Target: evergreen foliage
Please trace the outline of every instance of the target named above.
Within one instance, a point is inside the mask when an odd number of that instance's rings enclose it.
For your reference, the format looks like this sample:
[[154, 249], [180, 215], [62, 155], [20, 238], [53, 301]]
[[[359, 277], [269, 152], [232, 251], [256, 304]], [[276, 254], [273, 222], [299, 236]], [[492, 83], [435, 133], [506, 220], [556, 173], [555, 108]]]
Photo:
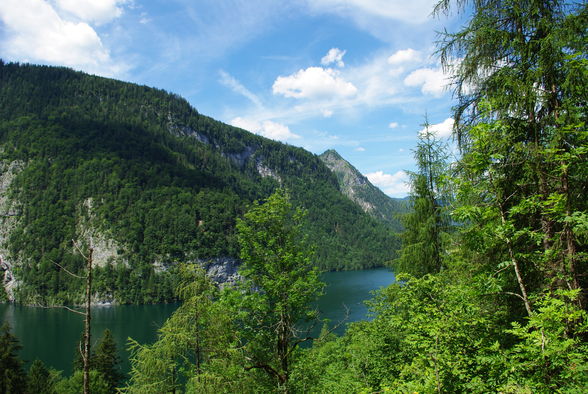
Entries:
[[242, 354], [237, 345], [236, 329], [233, 324], [233, 317], [221, 303], [214, 301], [218, 296], [218, 290], [209, 280], [202, 269], [190, 265], [181, 267], [181, 279], [177, 292], [183, 303], [164, 324], [159, 333], [157, 341], [150, 345], [142, 345], [130, 339], [129, 346], [132, 353], [131, 360], [132, 368], [127, 389], [128, 393], [153, 393], [172, 392], [186, 386], [189, 392], [246, 392], [243, 388], [248, 382], [245, 372], [241, 366], [243, 362]]
[[[449, 175], [443, 150], [430, 133], [423, 134], [415, 152], [419, 167], [412, 177], [414, 211], [406, 221], [405, 247], [398, 261], [397, 283], [377, 292], [369, 304], [372, 320], [352, 323], [341, 338], [329, 333], [327, 326], [311, 348], [300, 349], [298, 345], [309, 338], [299, 336], [298, 323], [316, 317], [310, 305], [322, 288], [305, 236], [312, 233], [293, 201], [302, 188], [292, 188], [291, 196], [280, 189], [263, 204], [255, 204], [236, 224], [235, 243], [241, 250], [243, 284], [220, 293], [193, 265], [181, 268], [178, 294], [185, 302], [165, 324], [156, 343], [144, 346], [133, 342], [133, 373], [127, 391], [144, 393], [177, 392], [404, 392], [584, 393], [588, 387], [588, 321], [585, 286], [588, 275], [588, 200], [588, 133], [586, 128], [588, 84], [588, 4], [560, 1], [456, 1], [473, 15], [460, 32], [446, 34], [441, 53], [446, 66], [453, 68], [458, 102], [455, 115], [461, 154]], [[69, 393], [80, 379], [80, 373], [59, 383]], [[5, 327], [7, 350], [16, 347]], [[450, 0], [442, 0], [437, 10], [449, 10]]]
[[99, 372], [108, 384], [111, 392], [115, 392], [115, 389], [120, 386], [123, 380], [124, 376], [120, 370], [120, 359], [116, 345], [109, 329], [105, 329], [99, 342], [95, 349], [93, 357], [91, 361], [91, 368]]
[[[588, 78], [587, 45], [588, 7], [585, 2], [545, 1], [455, 1], [460, 11], [473, 13], [471, 18], [458, 33], [445, 33], [440, 52], [446, 68], [453, 72], [458, 102], [455, 112], [457, 138], [462, 153], [451, 174], [445, 169], [428, 167], [430, 151], [442, 159], [443, 153], [422, 138], [415, 155], [420, 170], [412, 176], [414, 212], [407, 217], [403, 248], [396, 267], [417, 276], [397, 275], [398, 283], [380, 292], [371, 304], [374, 320], [352, 324], [342, 338], [328, 338], [303, 354], [292, 375], [299, 377], [298, 392], [339, 390], [350, 382], [355, 382], [354, 392], [586, 392], [588, 369], [586, 284], [588, 241], [586, 233], [588, 161], [586, 112]], [[442, 253], [433, 253], [436, 248], [436, 207], [450, 215], [454, 229], [441, 238]], [[455, 177], [447, 199], [439, 198], [430, 179], [448, 181], [449, 174]], [[438, 11], [449, 10], [453, 1], [440, 1]]]
[[26, 375], [23, 369], [23, 364], [17, 354], [21, 347], [17, 338], [11, 334], [9, 325], [6, 321], [0, 328], [0, 392], [5, 393], [25, 393], [27, 384]]
[[414, 155], [417, 165], [417, 172], [409, 172], [411, 183], [411, 193], [410, 202], [412, 206], [412, 211], [404, 215], [402, 219], [405, 230], [401, 235], [402, 245], [398, 258], [393, 263], [396, 272], [406, 272], [418, 277], [430, 273], [439, 273], [443, 267], [443, 256], [445, 252], [450, 224], [448, 211], [451, 200], [451, 195], [448, 189], [448, 171], [446, 147], [434, 135], [429, 129], [429, 125], [426, 121], [424, 132], [418, 135], [419, 140]]
[[54, 370], [49, 370], [43, 362], [37, 359], [33, 362], [29, 368], [27, 376], [27, 393], [44, 394], [58, 394], [55, 390], [55, 386], [58, 381], [61, 380], [60, 373]]
[[[394, 256], [395, 236], [390, 228], [365, 214], [359, 207], [341, 194], [336, 178], [319, 158], [301, 149], [276, 142], [218, 122], [200, 114], [181, 97], [159, 90], [89, 75], [62, 68], [1, 63], [0, 71], [0, 161], [15, 164], [19, 170], [10, 189], [10, 198], [15, 207], [16, 227], [11, 230], [7, 245], [20, 285], [17, 290], [17, 300], [27, 303], [78, 303], [82, 284], [71, 281], [57, 264], [74, 273], [81, 272], [84, 263], [71, 249], [71, 239], [92, 239], [110, 245], [110, 261], [101, 262], [95, 270], [94, 291], [100, 297], [124, 303], [154, 303], [174, 300], [177, 263], [227, 256], [237, 257], [239, 253], [235, 235], [235, 220], [252, 200], [266, 197], [281, 184], [290, 190], [293, 201], [307, 209], [306, 231], [320, 246], [316, 262], [322, 269], [335, 270], [380, 266]], [[261, 176], [258, 167], [268, 167], [275, 176]], [[153, 269], [155, 263], [165, 271]]]

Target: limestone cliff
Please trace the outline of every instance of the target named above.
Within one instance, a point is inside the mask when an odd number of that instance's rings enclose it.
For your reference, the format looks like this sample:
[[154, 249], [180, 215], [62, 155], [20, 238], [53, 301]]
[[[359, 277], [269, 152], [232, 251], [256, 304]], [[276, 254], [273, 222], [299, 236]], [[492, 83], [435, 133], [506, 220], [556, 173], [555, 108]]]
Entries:
[[400, 199], [396, 199], [389, 197], [376, 187], [363, 175], [359, 171], [343, 158], [334, 150], [328, 150], [318, 156], [336, 176], [342, 193], [361, 207], [367, 213], [389, 225], [396, 230], [400, 230], [401, 226], [398, 218], [398, 214], [405, 212], [407, 208], [406, 200]]

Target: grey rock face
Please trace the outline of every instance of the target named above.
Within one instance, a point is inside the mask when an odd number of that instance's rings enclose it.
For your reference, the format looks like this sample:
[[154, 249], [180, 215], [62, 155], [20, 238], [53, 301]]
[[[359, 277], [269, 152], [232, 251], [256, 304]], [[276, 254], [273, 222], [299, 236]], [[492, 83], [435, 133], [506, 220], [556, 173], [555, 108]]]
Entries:
[[238, 272], [238, 268], [240, 264], [240, 261], [234, 258], [228, 257], [221, 257], [199, 262], [206, 271], [209, 277], [222, 288], [227, 285], [232, 286], [242, 280], [241, 276]]

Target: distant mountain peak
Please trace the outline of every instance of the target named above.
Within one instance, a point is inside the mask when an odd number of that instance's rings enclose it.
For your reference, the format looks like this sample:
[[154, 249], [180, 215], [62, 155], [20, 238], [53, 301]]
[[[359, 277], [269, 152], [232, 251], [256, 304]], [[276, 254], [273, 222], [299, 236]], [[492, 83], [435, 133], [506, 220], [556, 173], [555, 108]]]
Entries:
[[352, 165], [346, 160], [334, 149], [330, 149], [318, 156], [325, 164], [336, 176], [342, 193], [358, 205], [367, 213], [377, 219], [386, 223], [396, 230], [400, 230], [401, 226], [398, 220], [397, 215], [402, 212], [406, 211], [406, 202], [400, 199], [395, 199], [388, 196], [370, 182], [367, 177], [362, 174]]

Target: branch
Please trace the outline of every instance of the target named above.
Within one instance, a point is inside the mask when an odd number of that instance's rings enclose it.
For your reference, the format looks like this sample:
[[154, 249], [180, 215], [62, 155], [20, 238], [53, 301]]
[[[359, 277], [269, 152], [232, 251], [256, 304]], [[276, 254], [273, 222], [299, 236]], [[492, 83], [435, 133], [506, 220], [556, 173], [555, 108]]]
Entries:
[[525, 302], [526, 302], [525, 298], [519, 294], [511, 292], [500, 292], [496, 294], [502, 294], [515, 296], [519, 298]]
[[265, 370], [268, 374], [272, 375], [275, 377], [280, 378], [280, 375], [274, 368], [267, 364], [257, 364], [253, 365], [244, 367], [245, 371], [249, 371], [252, 369], [261, 369]]
[[84, 312], [82, 312], [68, 307], [63, 305], [47, 306], [42, 306], [42, 305], [39, 307], [46, 309], [62, 308], [74, 313], [76, 313], [84, 316], [87, 314]]
[[[331, 334], [336, 330], [344, 323], [349, 319], [350, 314], [350, 310], [348, 306], [343, 303], [344, 304], [342, 304], [345, 309], [345, 314], [343, 318], [336, 324], [326, 332], [326, 336], [327, 335]], [[320, 342], [320, 338], [316, 338], [317, 342]]]
[[89, 258], [83, 253], [78, 245], [75, 240], [72, 239], [72, 242], [74, 247], [82, 257], [86, 260]]
[[504, 267], [495, 272], [492, 276], [493, 277], [494, 277], [501, 272], [505, 270], [506, 270], [512, 266], [512, 262], [508, 265], [507, 265]]
[[86, 279], [86, 277], [80, 276], [71, 272], [64, 267], [57, 263], [51, 260], [51, 262], [63, 270], [68, 274], [73, 277], [80, 279]]

